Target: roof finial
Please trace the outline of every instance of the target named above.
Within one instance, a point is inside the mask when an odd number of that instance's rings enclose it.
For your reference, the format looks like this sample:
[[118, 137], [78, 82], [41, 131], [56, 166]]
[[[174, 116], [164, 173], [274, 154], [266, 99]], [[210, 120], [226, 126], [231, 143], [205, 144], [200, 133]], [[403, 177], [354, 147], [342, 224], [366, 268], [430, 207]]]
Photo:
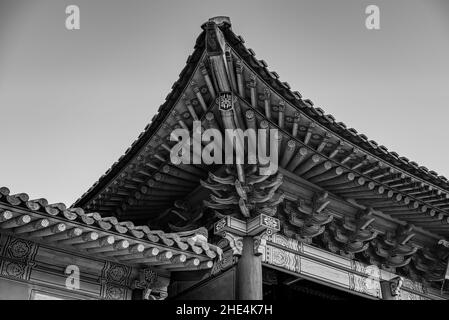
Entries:
[[229, 17], [227, 16], [217, 16], [209, 19], [208, 22], [213, 22], [219, 26], [229, 25], [227, 26], [230, 27], [231, 27], [231, 21]]

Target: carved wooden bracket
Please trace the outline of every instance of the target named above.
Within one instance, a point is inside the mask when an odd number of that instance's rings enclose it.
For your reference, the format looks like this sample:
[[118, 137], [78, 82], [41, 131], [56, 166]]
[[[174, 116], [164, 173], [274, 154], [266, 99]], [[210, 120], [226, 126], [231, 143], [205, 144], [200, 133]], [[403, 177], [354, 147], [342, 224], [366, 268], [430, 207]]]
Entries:
[[[330, 225], [328, 234], [323, 236], [323, 240], [331, 251], [335, 253], [339, 253], [350, 258], [354, 258], [354, 254], [366, 251], [368, 249], [370, 241], [376, 238], [378, 234], [378, 231], [372, 229], [371, 224], [376, 220], [373, 216], [373, 212], [370, 208], [365, 210], [362, 210], [357, 213], [354, 218], [349, 218], [347, 217], [341, 221], [335, 221]], [[337, 251], [333, 250], [336, 247]]]
[[220, 234], [225, 231], [229, 232], [236, 235], [243, 236], [254, 236], [259, 235], [264, 232], [271, 234], [278, 232], [280, 229], [280, 223], [279, 219], [263, 214], [247, 220], [248, 221], [241, 220], [231, 216], [227, 216], [223, 218], [215, 224], [214, 229], [214, 234]]
[[254, 253], [257, 257], [258, 256], [262, 255], [265, 251], [266, 244], [267, 232], [264, 232], [264, 233], [258, 236], [254, 237]]
[[400, 298], [402, 286], [403, 286], [404, 280], [402, 277], [398, 276], [395, 277], [387, 281], [381, 281], [382, 293], [383, 299], [388, 300], [397, 300]]
[[408, 225], [407, 226], [398, 228], [394, 233], [388, 231], [383, 237], [378, 237], [371, 241], [372, 248], [363, 253], [369, 258], [371, 263], [378, 265], [382, 265], [383, 268], [390, 269], [393, 273], [396, 268], [405, 266], [409, 264], [412, 258], [411, 256], [417, 252], [418, 248], [410, 241], [415, 235], [413, 227], [414, 226]]
[[[284, 203], [284, 212], [286, 213], [288, 220], [288, 224], [292, 226], [294, 230], [290, 230], [287, 226], [284, 231], [288, 236], [292, 236], [298, 240], [303, 242], [310, 243], [312, 238], [322, 234], [325, 230], [325, 226], [333, 220], [333, 215], [326, 210], [326, 208], [329, 203], [327, 192], [313, 194], [314, 195], [311, 202], [307, 202], [301, 199], [296, 202], [296, 207], [294, 202], [286, 201]], [[296, 227], [300, 230], [295, 231]]]
[[[427, 248], [421, 248], [412, 258], [413, 271], [417, 272], [417, 276], [424, 278], [426, 281], [435, 282], [443, 281], [445, 277], [447, 270], [447, 266], [449, 255], [449, 241], [441, 238], [433, 247]], [[418, 280], [423, 281], [422, 278]]]
[[392, 296], [397, 296], [401, 293], [400, 292], [403, 282], [403, 278], [398, 276], [390, 280], [389, 281], [390, 291]]
[[234, 255], [241, 256], [243, 245], [242, 241], [243, 237], [250, 236], [254, 236], [254, 255], [261, 255], [263, 252], [263, 248], [266, 243], [266, 237], [280, 231], [280, 221], [276, 218], [262, 214], [246, 221], [244, 221], [230, 216], [226, 216], [215, 224], [214, 229], [214, 233], [226, 239], [230, 246]]
[[[224, 252], [221, 260], [216, 260], [212, 269], [211, 274], [214, 275], [226, 270], [236, 264], [238, 261], [239, 256], [233, 254], [233, 250], [232, 249]], [[227, 240], [223, 239], [225, 242], [229, 242]]]
[[[226, 173], [227, 175], [223, 177], [209, 173], [208, 179], [204, 180], [200, 180], [202, 186], [212, 191], [210, 199], [202, 201], [206, 207], [219, 211], [220, 214], [225, 215], [239, 216], [245, 218], [251, 218], [262, 214], [266, 215], [273, 216], [277, 213], [277, 207], [284, 199], [283, 193], [278, 190], [282, 183], [284, 177], [281, 173], [266, 175], [260, 174], [261, 166], [254, 165], [244, 170], [241, 166], [235, 164], [235, 169], [227, 168]], [[229, 112], [223, 109], [232, 103], [225, 99], [229, 102], [223, 102], [222, 112]], [[223, 121], [233, 122], [233, 115], [228, 115]], [[228, 128], [236, 128], [235, 124], [229, 124]], [[244, 144], [242, 140], [240, 143], [242, 149]]]
[[143, 290], [142, 299], [145, 300], [164, 300], [167, 296], [167, 288], [169, 284], [169, 278], [158, 275], [153, 269], [147, 268], [140, 270], [139, 277], [134, 283], [134, 289], [139, 289]]
[[242, 253], [243, 245], [242, 241], [243, 237], [234, 235], [231, 233], [227, 232], [223, 232], [222, 235], [228, 242], [232, 250], [233, 255], [235, 255], [240, 256]]

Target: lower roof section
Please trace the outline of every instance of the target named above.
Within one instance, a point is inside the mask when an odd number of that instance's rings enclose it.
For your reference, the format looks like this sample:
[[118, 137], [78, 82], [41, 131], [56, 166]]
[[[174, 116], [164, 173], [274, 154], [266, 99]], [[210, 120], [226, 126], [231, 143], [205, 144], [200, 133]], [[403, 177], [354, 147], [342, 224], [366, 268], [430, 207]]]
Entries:
[[46, 199], [40, 199], [30, 200], [28, 195], [24, 193], [10, 195], [9, 188], [3, 187], [0, 190], [0, 233], [9, 234], [53, 247], [60, 248], [90, 256], [134, 266], [153, 267], [160, 270], [173, 271], [207, 269], [212, 267], [214, 259], [220, 259], [222, 252], [220, 248], [207, 242], [208, 238], [207, 230], [202, 228], [186, 232], [174, 233], [168, 233], [158, 230], [152, 230], [147, 225], [137, 226], [129, 221], [119, 221], [114, 217], [104, 217], [95, 212], [85, 213], [83, 209], [77, 208], [67, 208], [63, 203], [49, 204]]

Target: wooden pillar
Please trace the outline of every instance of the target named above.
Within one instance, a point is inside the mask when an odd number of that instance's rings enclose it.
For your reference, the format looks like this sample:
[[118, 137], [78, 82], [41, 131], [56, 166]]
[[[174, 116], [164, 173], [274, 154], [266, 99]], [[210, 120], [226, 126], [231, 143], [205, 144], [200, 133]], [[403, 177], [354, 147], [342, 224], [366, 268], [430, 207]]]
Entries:
[[269, 234], [272, 235], [280, 230], [280, 220], [265, 214], [261, 214], [246, 220], [241, 220], [231, 216], [226, 216], [216, 223], [214, 227], [214, 233], [226, 239], [225, 246], [229, 246], [232, 250], [232, 255], [238, 257], [236, 269], [236, 298], [239, 300], [263, 300], [263, 291], [262, 258], [264, 253], [266, 241], [265, 236]]
[[263, 296], [262, 289], [262, 264], [260, 255], [255, 255], [254, 248], [254, 238], [250, 236], [245, 236], [242, 241], [243, 243], [243, 247], [241, 256], [238, 261], [237, 270], [238, 292], [238, 300], [262, 300]]

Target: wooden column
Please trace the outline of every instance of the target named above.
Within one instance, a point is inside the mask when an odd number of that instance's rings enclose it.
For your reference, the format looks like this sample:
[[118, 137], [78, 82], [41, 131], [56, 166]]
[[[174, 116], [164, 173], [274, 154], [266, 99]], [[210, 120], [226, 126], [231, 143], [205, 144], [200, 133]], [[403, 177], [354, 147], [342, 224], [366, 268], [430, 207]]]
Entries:
[[232, 250], [232, 255], [238, 257], [236, 270], [237, 274], [236, 278], [237, 286], [237, 299], [242, 300], [263, 300], [262, 257], [263, 250], [261, 250], [265, 245], [264, 235], [276, 233], [280, 231], [280, 223], [279, 219], [263, 214], [261, 214], [254, 217], [244, 220], [229, 216], [225, 217], [216, 223], [214, 227], [214, 233], [226, 239], [226, 242]]
[[238, 300], [262, 300], [263, 296], [262, 287], [262, 266], [261, 257], [254, 254], [254, 238], [250, 236], [245, 236], [242, 241], [243, 245], [242, 254], [238, 261], [237, 268], [238, 294]]

